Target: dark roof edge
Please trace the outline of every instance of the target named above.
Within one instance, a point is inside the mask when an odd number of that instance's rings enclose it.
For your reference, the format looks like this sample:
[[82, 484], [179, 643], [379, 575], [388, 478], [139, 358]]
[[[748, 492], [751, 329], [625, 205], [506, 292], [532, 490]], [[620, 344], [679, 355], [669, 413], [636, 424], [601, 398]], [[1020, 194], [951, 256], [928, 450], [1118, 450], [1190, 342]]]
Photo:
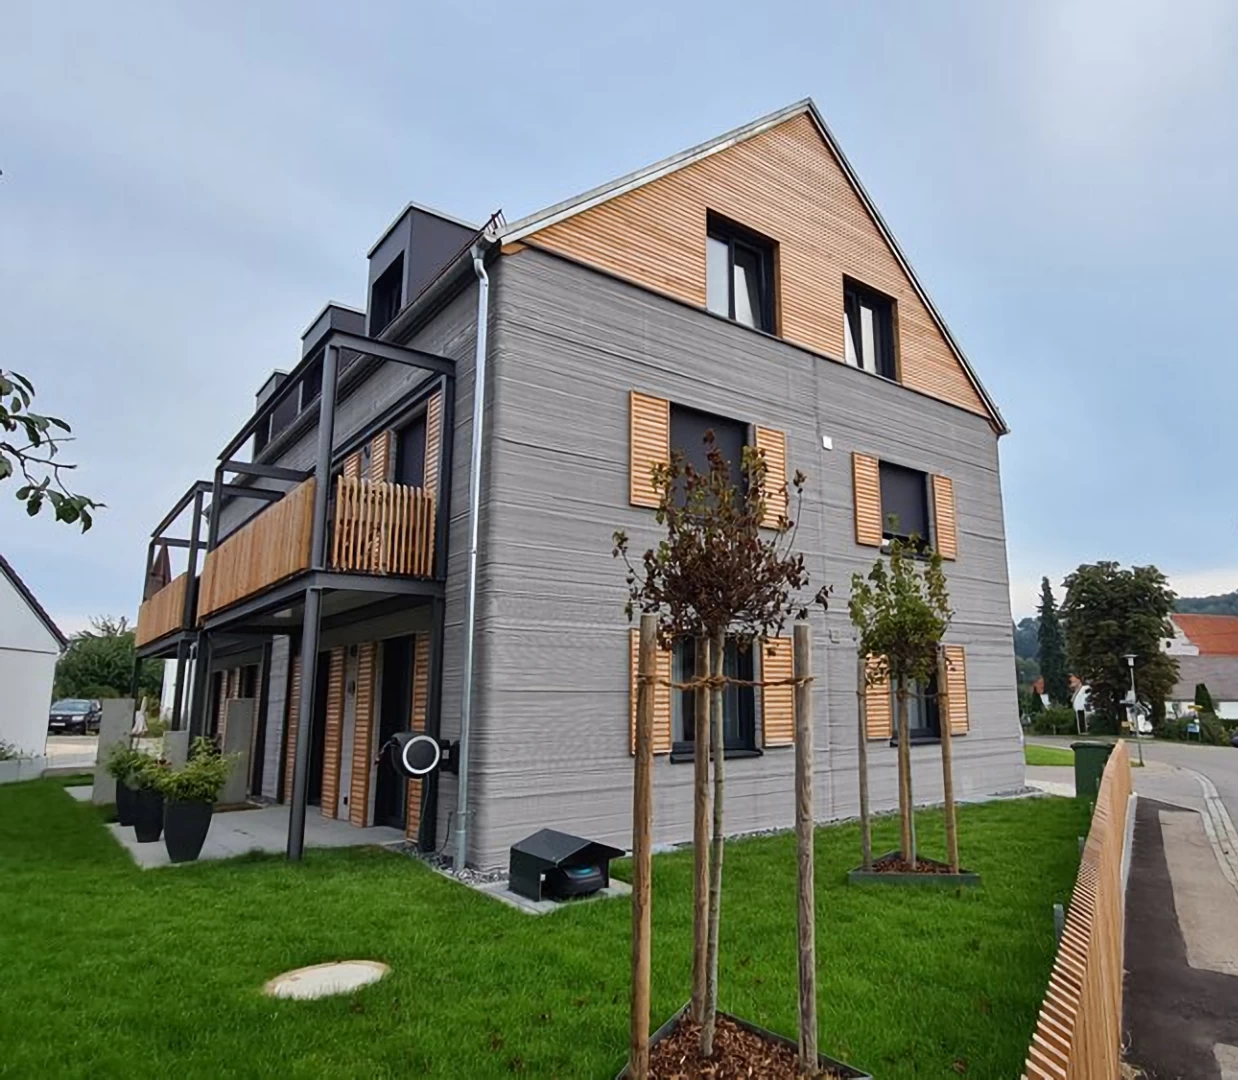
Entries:
[[67, 646], [68, 640], [9, 562], [0, 553], [0, 570], [9, 580], [31, 609], [57, 641], [62, 650]]

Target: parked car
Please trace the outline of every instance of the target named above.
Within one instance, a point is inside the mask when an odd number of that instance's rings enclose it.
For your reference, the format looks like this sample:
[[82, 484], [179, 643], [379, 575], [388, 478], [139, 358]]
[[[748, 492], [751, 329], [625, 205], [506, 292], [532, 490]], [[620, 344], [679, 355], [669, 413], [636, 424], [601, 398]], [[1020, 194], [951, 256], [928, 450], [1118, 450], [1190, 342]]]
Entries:
[[1235, 730], [1232, 736], [1231, 740], [1231, 744], [1234, 748], [1238, 748], [1238, 730]]
[[80, 734], [84, 735], [90, 732], [98, 732], [101, 720], [102, 706], [100, 700], [80, 699], [61, 699], [52, 704], [49, 714], [48, 731]]

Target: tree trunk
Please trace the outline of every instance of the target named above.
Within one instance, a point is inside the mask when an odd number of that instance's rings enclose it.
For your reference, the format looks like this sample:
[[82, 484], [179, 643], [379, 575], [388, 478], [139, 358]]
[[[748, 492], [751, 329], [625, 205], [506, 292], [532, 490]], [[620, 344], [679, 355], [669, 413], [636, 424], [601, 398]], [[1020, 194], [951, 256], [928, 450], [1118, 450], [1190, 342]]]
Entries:
[[706, 995], [703, 1013], [700, 1046], [702, 1057], [712, 1057], [717, 1007], [718, 975], [718, 947], [723, 856], [723, 804], [725, 767], [722, 676], [725, 658], [725, 632], [715, 634], [711, 649], [711, 666], [714, 683], [711, 689], [711, 723], [710, 728], [714, 778], [712, 848], [710, 869], [708, 928], [708, 953]]
[[867, 695], [867, 659], [861, 652], [857, 657], [857, 691], [859, 803], [862, 855], [862, 869], [871, 870], [872, 860], [871, 825], [869, 815], [869, 795], [867, 751], [867, 719], [866, 715]]
[[[795, 739], [795, 822], [797, 845], [798, 897], [799, 1059], [802, 1073], [812, 1075], [818, 1069], [816, 987], [814, 857], [814, 831], [812, 689], [811, 682], [798, 680], [795, 685], [794, 735]], [[807, 622], [797, 622], [793, 627], [794, 675], [797, 680], [811, 679], [811, 631]]]
[[911, 767], [907, 692], [905, 681], [900, 678], [897, 691], [898, 763], [901, 856], [910, 866], [915, 867], [915, 847], [912, 802]]
[[952, 739], [948, 675], [948, 661], [944, 649], [938, 648], [938, 707], [941, 742], [947, 859], [953, 873], [959, 873], [960, 868], [958, 848], [957, 821], [953, 787], [952, 756]]
[[630, 1050], [629, 1075], [635, 1080], [647, 1080], [649, 1067], [651, 956], [651, 788], [653, 721], [656, 668], [656, 616], [644, 614], [641, 618], [635, 744], [635, 765], [633, 813], [632, 950], [632, 974], [630, 1012]]
[[698, 1025], [703, 1022], [708, 974], [709, 848], [709, 794], [710, 724], [710, 692], [706, 681], [710, 673], [710, 650], [708, 638], [701, 637], [696, 640], [694, 677], [697, 683], [694, 693], [694, 816], [693, 839], [694, 865], [693, 920], [693, 956], [691, 1016]]

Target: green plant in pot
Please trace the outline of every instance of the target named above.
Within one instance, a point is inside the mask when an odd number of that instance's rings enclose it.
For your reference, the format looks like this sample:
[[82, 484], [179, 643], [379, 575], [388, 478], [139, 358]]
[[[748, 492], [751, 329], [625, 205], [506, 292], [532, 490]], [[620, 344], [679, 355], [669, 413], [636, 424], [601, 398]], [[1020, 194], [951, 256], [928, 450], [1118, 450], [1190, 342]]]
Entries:
[[133, 824], [137, 841], [141, 843], [153, 843], [160, 839], [163, 829], [163, 796], [161, 788], [162, 780], [169, 767], [166, 760], [144, 753], [139, 753], [140, 760], [132, 770], [128, 782], [133, 789]]
[[210, 740], [199, 737], [192, 746], [189, 759], [183, 767], [164, 771], [159, 778], [164, 800], [164, 838], [170, 860], [174, 863], [197, 860], [209, 829], [215, 803], [226, 782], [237, 755], [220, 755]]
[[117, 743], [111, 750], [105, 763], [105, 769], [115, 782], [115, 803], [118, 822], [123, 826], [133, 826], [134, 812], [134, 802], [136, 782], [133, 778], [134, 773], [141, 765], [146, 755], [122, 743]]

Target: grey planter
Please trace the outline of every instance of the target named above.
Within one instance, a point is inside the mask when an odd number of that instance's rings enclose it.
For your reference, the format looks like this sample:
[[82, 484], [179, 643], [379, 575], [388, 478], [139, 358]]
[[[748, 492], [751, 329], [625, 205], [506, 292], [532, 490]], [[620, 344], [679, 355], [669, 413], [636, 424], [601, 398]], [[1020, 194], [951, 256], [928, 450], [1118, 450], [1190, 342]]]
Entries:
[[0, 784], [19, 782], [36, 779], [42, 776], [46, 761], [42, 757], [34, 758], [24, 757], [0, 761]]
[[[798, 1052], [798, 1043], [794, 1040], [770, 1031], [719, 1010], [718, 1016], [727, 1018], [741, 1028], [771, 1042], [785, 1046]], [[818, 1058], [818, 1066], [822, 1069], [829, 1069], [848, 1080], [873, 1080], [872, 1075], [819, 1053]], [[688, 1013], [691, 1003], [687, 1002], [651, 1035], [650, 1042], [651, 1048], [670, 1035], [681, 1019]], [[629, 1073], [627, 1066], [618, 1075], [617, 1080], [627, 1080]]]
[[[978, 873], [964, 870], [957, 874], [951, 873], [880, 872], [859, 867], [847, 872], [847, 883], [870, 883], [890, 885], [923, 885], [949, 888], [958, 887], [972, 887], [981, 885], [981, 877]], [[876, 858], [875, 862], [899, 853], [892, 851]]]

